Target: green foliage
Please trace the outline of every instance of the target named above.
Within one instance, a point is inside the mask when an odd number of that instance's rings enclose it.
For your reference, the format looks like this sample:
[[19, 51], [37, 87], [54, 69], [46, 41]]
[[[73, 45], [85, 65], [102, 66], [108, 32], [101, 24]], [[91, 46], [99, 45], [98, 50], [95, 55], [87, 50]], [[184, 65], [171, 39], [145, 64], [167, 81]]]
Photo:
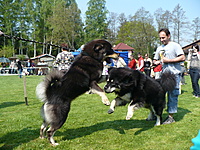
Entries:
[[[82, 29], [83, 24], [81, 19], [80, 17], [80, 13], [81, 13], [77, 6], [78, 5], [74, 2], [70, 2], [67, 6], [65, 1], [61, 0], [62, 1], [56, 1], [55, 5], [53, 8], [53, 13], [52, 15], [48, 17], [48, 21], [50, 28], [52, 31], [50, 37], [49, 35], [50, 40], [54, 43], [69, 43], [67, 44], [71, 47], [69, 48], [75, 48], [76, 45], [76, 43], [78, 43], [82, 42], [83, 44], [83, 41], [81, 41]], [[76, 47], [76, 48], [80, 48], [78, 47]]]
[[[83, 37], [82, 28], [83, 24], [80, 15], [80, 11], [77, 6], [75, 0], [57, 0], [59, 1], [51, 0], [25, 0], [21, 1], [21, 0], [12, 1], [8, 0], [3, 0], [5, 1], [0, 1], [0, 5], [1, 7], [0, 12], [1, 14], [0, 19], [0, 23], [1, 29], [4, 33], [12, 36], [16, 36], [21, 38], [33, 40], [38, 41], [44, 43], [52, 43], [59, 46], [63, 42], [69, 44], [71, 48], [79, 47], [75, 45], [83, 45], [82, 35]], [[29, 49], [33, 50], [34, 45], [27, 44], [27, 42], [20, 41], [16, 40], [5, 39], [5, 41], [0, 41], [0, 44], [6, 46], [12, 46], [17, 50], [18, 54], [22, 54], [26, 53], [31, 57], [33, 57], [33, 53], [28, 51]], [[46, 53], [50, 53], [50, 47], [45, 45], [37, 44], [35, 50], [37, 50], [37, 54]], [[32, 48], [29, 47], [32, 46]]]
[[12, 56], [13, 54], [13, 47], [11, 46], [2, 46], [4, 47], [0, 48], [0, 57], [3, 56], [7, 58]]
[[24, 60], [25, 59], [25, 55], [18, 55], [18, 57], [20, 60]]
[[[63, 127], [56, 132], [54, 138], [60, 145], [52, 148], [47, 139], [39, 139], [39, 130], [42, 123], [42, 120], [40, 116], [40, 108], [42, 104], [35, 96], [35, 86], [44, 78], [40, 76], [26, 76], [28, 102], [29, 106], [25, 106], [23, 86], [23, 78], [21, 79], [16, 76], [0, 76], [0, 98], [0, 126], [1, 130], [0, 135], [0, 150], [39, 150], [37, 149], [59, 150], [67, 149], [72, 150], [86, 150], [91, 149], [100, 150], [104, 150], [108, 149], [113, 150], [164, 150], [188, 150], [193, 144], [190, 140], [196, 136], [199, 129], [199, 120], [200, 106], [199, 99], [192, 97], [192, 88], [189, 76], [186, 76], [186, 81], [187, 85], [182, 85], [182, 93], [179, 97], [179, 106], [177, 115], [175, 117], [176, 123], [154, 127], [155, 121], [145, 121], [148, 114], [148, 110], [143, 108], [135, 111], [133, 118], [127, 121], [125, 118], [128, 106], [116, 107], [116, 111], [112, 114], [107, 114], [108, 107], [102, 104], [99, 96], [95, 94], [84, 94], [74, 100], [67, 120]], [[108, 98], [111, 100], [115, 98], [115, 94], [107, 94]], [[164, 110], [164, 118], [168, 115]], [[100, 85], [103, 87], [104, 83]]]
[[118, 33], [118, 41], [116, 42], [123, 42], [135, 48], [135, 52], [141, 52], [142, 54], [146, 53], [151, 54], [153, 53], [155, 47], [155, 43], [157, 39], [157, 33], [155, 29], [151, 24], [139, 21], [129, 21], [131, 22], [127, 22], [122, 25]]
[[88, 10], [86, 12], [86, 21], [85, 19], [86, 28], [85, 26], [86, 41], [90, 41], [96, 39], [106, 39], [107, 37], [107, 26], [108, 26], [106, 22], [107, 21], [107, 17], [106, 16], [108, 12], [105, 6], [106, 1], [104, 0], [90, 0], [88, 3]]
[[[110, 16], [108, 16], [108, 11], [106, 7], [106, 0], [89, 0], [87, 10], [85, 14], [85, 22], [82, 23], [81, 12], [77, 5], [76, 0], [4, 0], [0, 0], [0, 28], [5, 34], [31, 40], [37, 41], [43, 43], [49, 43], [59, 45], [62, 43], [68, 43], [71, 49], [78, 49], [82, 44], [95, 39], [107, 39], [113, 44], [117, 44], [123, 42], [135, 48], [135, 52], [141, 51], [140, 52], [149, 54], [153, 53], [154, 49], [159, 42], [156, 31], [163, 27], [171, 28], [172, 39], [178, 42], [184, 35], [188, 34], [184, 30], [190, 28], [186, 25], [190, 24], [186, 20], [185, 12], [181, 7], [179, 3], [172, 12], [166, 10], [162, 10], [162, 8], [157, 9], [154, 14], [156, 22], [154, 24], [154, 19], [150, 12], [145, 10], [143, 7], [137, 10], [134, 15], [129, 15], [127, 18], [124, 13], [119, 14], [110, 12]], [[21, 55], [26, 54], [30, 57], [41, 54], [47, 53], [56, 55], [59, 50], [57, 47], [52, 47], [48, 45], [40, 44], [35, 44], [23, 41], [12, 39], [7, 39], [3, 37], [0, 37], [0, 47], [13, 47], [16, 53]], [[198, 39], [199, 35], [199, 18], [195, 18], [192, 30], [194, 39]]]

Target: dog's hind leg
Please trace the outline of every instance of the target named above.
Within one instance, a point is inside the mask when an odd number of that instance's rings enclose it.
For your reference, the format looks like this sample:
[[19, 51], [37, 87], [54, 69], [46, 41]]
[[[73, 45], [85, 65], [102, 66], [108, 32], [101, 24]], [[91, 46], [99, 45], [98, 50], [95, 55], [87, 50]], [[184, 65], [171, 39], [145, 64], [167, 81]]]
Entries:
[[138, 104], [140, 103], [133, 103], [133, 102], [132, 100], [128, 107], [128, 111], [126, 116], [126, 120], [130, 120], [130, 117], [131, 119], [133, 115], [135, 110], [136, 110], [143, 106], [143, 105]]
[[161, 124], [162, 118], [162, 113], [163, 109], [159, 108], [160, 107], [151, 106], [151, 109], [154, 113], [156, 117], [157, 117], [155, 126], [159, 126]]
[[49, 124], [48, 123], [45, 118], [45, 112], [46, 114], [45, 109], [47, 105], [46, 103], [42, 105], [41, 110], [41, 114], [43, 118], [43, 124], [41, 125], [40, 132], [40, 138], [43, 139], [45, 138], [45, 132]]
[[48, 139], [53, 146], [56, 146], [60, 144], [58, 142], [57, 144], [53, 138], [54, 135], [56, 131], [56, 129], [55, 129], [50, 126], [50, 127], [47, 131]]
[[155, 111], [155, 109], [154, 111], [152, 105], [151, 105], [148, 107], [150, 111], [148, 116], [146, 120], [147, 121], [151, 121], [156, 120]]
[[45, 138], [45, 132], [47, 128], [48, 124], [44, 121], [42, 125], [41, 124], [40, 133], [40, 138], [43, 139]]

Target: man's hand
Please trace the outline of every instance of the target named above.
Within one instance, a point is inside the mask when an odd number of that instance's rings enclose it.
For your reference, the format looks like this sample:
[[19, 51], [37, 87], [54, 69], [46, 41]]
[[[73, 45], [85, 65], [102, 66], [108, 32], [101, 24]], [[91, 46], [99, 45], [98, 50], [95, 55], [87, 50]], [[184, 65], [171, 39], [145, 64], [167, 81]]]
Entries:
[[4, 34], [1, 30], [0, 32], [0, 36], [4, 35]]
[[173, 59], [168, 59], [170, 58], [163, 57], [161, 61], [163, 63], [173, 63], [185, 61], [185, 55], [179, 55], [179, 56]]

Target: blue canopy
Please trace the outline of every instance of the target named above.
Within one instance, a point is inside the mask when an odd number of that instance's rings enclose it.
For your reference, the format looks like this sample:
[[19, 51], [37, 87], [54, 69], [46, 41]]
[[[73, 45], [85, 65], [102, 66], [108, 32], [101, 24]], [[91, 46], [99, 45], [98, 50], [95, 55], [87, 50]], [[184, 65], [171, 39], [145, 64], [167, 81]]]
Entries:
[[[114, 52], [119, 53], [120, 57], [122, 57], [128, 66], [128, 60], [129, 62], [128, 55], [128, 51], [121, 52], [117, 51]], [[72, 52], [72, 53], [74, 56], [75, 57], [81, 53], [77, 51], [76, 52]]]
[[74, 56], [75, 57], [81, 53], [77, 51], [76, 52], [72, 52], [72, 53]]
[[4, 57], [0, 57], [0, 62], [5, 63], [10, 63], [10, 60], [9, 59]]
[[128, 51], [118, 52], [120, 51], [116, 51], [114, 52], [119, 53], [120, 57], [122, 57], [128, 66], [129, 57], [128, 59]]

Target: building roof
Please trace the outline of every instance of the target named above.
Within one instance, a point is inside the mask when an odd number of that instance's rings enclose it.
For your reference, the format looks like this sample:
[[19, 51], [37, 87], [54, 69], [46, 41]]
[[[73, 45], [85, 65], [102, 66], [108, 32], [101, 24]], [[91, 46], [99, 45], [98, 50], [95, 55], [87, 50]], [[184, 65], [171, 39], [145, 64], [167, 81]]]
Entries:
[[181, 48], [184, 49], [188, 49], [186, 48], [193, 46], [191, 45], [196, 44], [200, 45], [200, 40], [198, 40], [194, 42], [187, 45]]
[[112, 48], [115, 50], [133, 50], [135, 49], [131, 47], [126, 44], [122, 43], [120, 43], [114, 47]]
[[200, 47], [200, 40], [198, 40], [194, 42], [187, 45], [183, 47], [182, 48], [185, 54], [188, 54], [190, 48], [192, 48], [192, 45], [195, 44], [199, 45]]
[[55, 57], [55, 56], [48, 54], [41, 54], [43, 55], [39, 55], [35, 57], [34, 57], [30, 59], [39, 59], [43, 57], [50, 57], [54, 59]]

